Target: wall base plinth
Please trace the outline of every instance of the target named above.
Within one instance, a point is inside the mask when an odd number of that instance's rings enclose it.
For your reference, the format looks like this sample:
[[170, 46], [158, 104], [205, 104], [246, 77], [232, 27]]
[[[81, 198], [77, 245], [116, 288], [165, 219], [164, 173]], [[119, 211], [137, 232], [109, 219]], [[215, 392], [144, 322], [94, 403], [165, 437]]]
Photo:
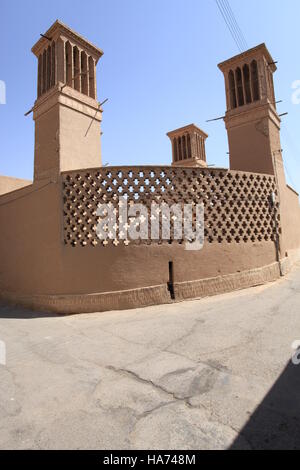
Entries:
[[276, 262], [270, 265], [238, 273], [230, 274], [202, 280], [180, 283], [174, 285], [175, 296], [177, 300], [187, 300], [189, 299], [206, 297], [229, 292], [260, 285], [280, 279], [280, 274], [279, 263]]
[[280, 278], [281, 274], [287, 274], [294, 262], [300, 260], [300, 250], [295, 250], [289, 254], [290, 256], [280, 261], [280, 265], [276, 262], [266, 266], [246, 271], [211, 278], [179, 283], [174, 283], [175, 300], [171, 299], [167, 285], [162, 285], [129, 290], [94, 294], [68, 295], [44, 295], [26, 296], [13, 293], [4, 292], [0, 293], [0, 300], [7, 303], [21, 306], [34, 310], [38, 310], [52, 312], [59, 314], [71, 314], [101, 312], [116, 310], [124, 310], [172, 303], [185, 300], [207, 297], [230, 292], [260, 285], [275, 281]]

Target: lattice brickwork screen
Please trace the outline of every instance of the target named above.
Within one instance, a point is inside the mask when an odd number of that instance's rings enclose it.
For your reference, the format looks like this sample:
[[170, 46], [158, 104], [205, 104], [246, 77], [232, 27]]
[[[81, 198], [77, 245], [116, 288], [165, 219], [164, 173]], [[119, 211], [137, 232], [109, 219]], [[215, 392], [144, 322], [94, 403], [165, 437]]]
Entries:
[[[99, 203], [111, 203], [117, 208], [119, 197], [123, 196], [129, 202], [142, 203], [149, 207], [151, 202], [173, 204], [204, 203], [205, 218], [205, 243], [250, 243], [274, 240], [279, 226], [278, 204], [272, 206], [270, 199], [272, 192], [277, 193], [275, 178], [271, 176], [217, 169], [156, 167], [105, 167], [98, 169], [86, 170], [63, 173], [64, 225], [64, 241], [67, 246], [115, 246], [121, 243], [129, 244], [134, 242], [127, 240], [99, 240], [96, 233], [98, 218], [96, 212]], [[169, 240], [140, 240], [139, 243], [181, 243], [185, 240], [173, 240], [171, 235]]]

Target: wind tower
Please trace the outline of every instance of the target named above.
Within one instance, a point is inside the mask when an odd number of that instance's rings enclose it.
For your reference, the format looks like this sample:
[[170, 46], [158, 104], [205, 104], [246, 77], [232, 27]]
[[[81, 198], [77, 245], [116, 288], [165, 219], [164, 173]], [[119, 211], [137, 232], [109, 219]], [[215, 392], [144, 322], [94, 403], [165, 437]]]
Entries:
[[201, 167], [207, 167], [206, 159], [205, 142], [208, 136], [207, 134], [194, 124], [189, 125], [172, 131], [166, 135], [170, 138], [172, 145], [172, 166]]
[[102, 110], [97, 100], [96, 81], [96, 64], [104, 52], [65, 25], [57, 20], [33, 47], [32, 51], [38, 60], [38, 76], [37, 97], [33, 109], [33, 116], [35, 124], [34, 180], [40, 180], [46, 178], [56, 178], [59, 173], [68, 170], [88, 168], [101, 166], [100, 124], [102, 119]]
[[276, 104], [273, 79], [273, 74], [277, 69], [276, 65], [265, 44], [261, 44], [218, 65], [223, 73], [225, 80], [227, 111], [224, 119], [228, 135], [230, 159], [230, 168], [236, 170], [272, 174], [276, 173], [276, 169], [280, 172], [283, 168], [280, 139], [280, 125], [281, 121], [276, 109]]

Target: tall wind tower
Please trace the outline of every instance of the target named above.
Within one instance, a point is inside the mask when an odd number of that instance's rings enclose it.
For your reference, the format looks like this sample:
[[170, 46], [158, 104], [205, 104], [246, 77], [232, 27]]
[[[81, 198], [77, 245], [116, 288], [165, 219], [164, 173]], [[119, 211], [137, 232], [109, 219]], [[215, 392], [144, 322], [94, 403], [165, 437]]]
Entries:
[[38, 59], [38, 75], [37, 98], [34, 105], [33, 112], [35, 123], [35, 138], [34, 179], [55, 178], [61, 171], [101, 166], [100, 124], [102, 119], [102, 111], [97, 100], [96, 81], [96, 65], [103, 53], [101, 50], [57, 20], [33, 47], [32, 51]]
[[280, 138], [280, 125], [281, 121], [276, 109], [273, 74], [277, 70], [276, 65], [265, 44], [261, 44], [218, 65], [223, 73], [225, 81], [227, 109], [225, 119], [226, 128], [228, 133], [230, 164], [231, 169], [261, 173], [274, 174], [276, 166], [282, 167], [282, 160]]

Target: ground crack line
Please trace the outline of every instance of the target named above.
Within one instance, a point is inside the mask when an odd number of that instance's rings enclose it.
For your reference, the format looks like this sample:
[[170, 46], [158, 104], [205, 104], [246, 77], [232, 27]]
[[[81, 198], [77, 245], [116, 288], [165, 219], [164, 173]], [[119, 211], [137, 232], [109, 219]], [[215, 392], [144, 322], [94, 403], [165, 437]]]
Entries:
[[150, 385], [156, 389], [166, 394], [171, 398], [173, 398], [173, 400], [179, 401], [186, 404], [189, 407], [193, 408], [193, 407], [188, 401], [193, 397], [181, 397], [161, 386], [148, 379], [144, 379], [134, 372], [125, 369], [119, 368], [117, 368], [113, 366], [107, 366], [106, 369], [111, 370], [117, 373], [120, 373], [126, 376], [128, 376], [138, 381], [138, 382]]

